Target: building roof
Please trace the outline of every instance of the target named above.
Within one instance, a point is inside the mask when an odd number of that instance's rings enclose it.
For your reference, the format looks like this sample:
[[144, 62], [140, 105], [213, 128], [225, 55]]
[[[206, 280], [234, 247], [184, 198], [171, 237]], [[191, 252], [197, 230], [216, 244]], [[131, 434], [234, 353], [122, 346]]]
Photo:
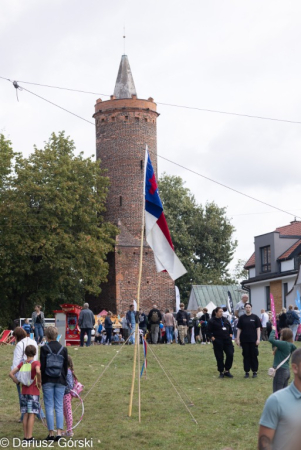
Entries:
[[297, 220], [293, 221], [288, 225], [276, 228], [276, 230], [275, 231], [280, 233], [280, 235], [293, 236], [300, 236], [301, 238], [301, 221], [295, 221]]
[[117, 77], [114, 92], [114, 96], [118, 99], [132, 98], [132, 95], [137, 95], [135, 86], [130, 66], [127, 55], [122, 55], [122, 56]]
[[245, 269], [249, 269], [253, 267], [255, 267], [255, 251], [249, 259], [244, 266]]
[[[280, 236], [290, 236], [299, 237], [301, 238], [301, 221], [298, 221], [294, 220], [288, 225], [276, 228], [274, 232], [279, 232]], [[301, 239], [299, 239], [299, 240], [288, 249], [279, 257], [277, 259], [278, 261], [288, 259], [291, 255], [301, 243]], [[245, 269], [249, 269], [253, 267], [255, 267], [255, 251], [246, 263], [244, 267]]]
[[279, 261], [283, 260], [290, 259], [290, 256], [291, 258], [293, 252], [300, 246], [301, 246], [301, 239], [300, 239], [295, 243], [280, 256], [277, 258]]
[[198, 307], [205, 307], [209, 302], [213, 302], [216, 306], [227, 305], [228, 291], [230, 292], [232, 299], [234, 308], [241, 298], [242, 289], [237, 285], [193, 285], [191, 291], [187, 309], [190, 310], [197, 310]]

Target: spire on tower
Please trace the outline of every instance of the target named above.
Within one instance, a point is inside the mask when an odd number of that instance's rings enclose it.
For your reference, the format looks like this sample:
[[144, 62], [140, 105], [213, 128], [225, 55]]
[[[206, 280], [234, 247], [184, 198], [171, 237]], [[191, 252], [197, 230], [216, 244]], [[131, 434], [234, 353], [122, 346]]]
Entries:
[[117, 99], [130, 98], [134, 95], [137, 95], [135, 86], [128, 59], [127, 55], [122, 55], [116, 82], [114, 91], [114, 95]]

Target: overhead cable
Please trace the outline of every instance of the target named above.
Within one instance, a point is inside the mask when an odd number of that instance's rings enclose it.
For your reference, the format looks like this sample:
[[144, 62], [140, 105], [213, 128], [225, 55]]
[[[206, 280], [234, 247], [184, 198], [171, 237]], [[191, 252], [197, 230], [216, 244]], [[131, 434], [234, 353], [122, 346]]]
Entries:
[[[293, 216], [297, 218], [301, 219], [301, 217], [277, 207], [242, 192], [210, 178], [191, 169], [173, 161], [167, 158], [157, 154], [158, 157], [168, 162], [177, 166], [194, 174], [214, 183], [225, 188], [243, 196], [257, 202], [265, 205], [283, 213]], [[49, 103], [82, 120], [94, 126], [94, 123], [78, 115], [49, 100], [45, 99], [45, 98], [34, 93], [23, 87], [22, 88], [23, 90]], [[22, 87], [18, 85], [18, 89]], [[16, 87], [15, 83], [13, 87]], [[6, 79], [10, 82], [11, 80]], [[149, 152], [152, 153], [154, 152]]]

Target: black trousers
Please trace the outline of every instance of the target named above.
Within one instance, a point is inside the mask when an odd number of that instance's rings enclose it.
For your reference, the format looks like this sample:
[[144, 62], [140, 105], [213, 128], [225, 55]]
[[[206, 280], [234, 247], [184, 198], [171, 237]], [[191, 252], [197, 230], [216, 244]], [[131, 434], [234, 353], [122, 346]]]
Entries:
[[[219, 372], [223, 372], [224, 370], [228, 371], [231, 369], [233, 361], [234, 349], [232, 342], [232, 340], [214, 339], [213, 344], [214, 352], [217, 363], [217, 367]], [[224, 352], [226, 356], [225, 364], [224, 361]]]
[[249, 342], [247, 343], [241, 343], [243, 359], [244, 369], [245, 372], [249, 372], [251, 369], [254, 373], [258, 371], [258, 353], [259, 355], [258, 348], [255, 342]]

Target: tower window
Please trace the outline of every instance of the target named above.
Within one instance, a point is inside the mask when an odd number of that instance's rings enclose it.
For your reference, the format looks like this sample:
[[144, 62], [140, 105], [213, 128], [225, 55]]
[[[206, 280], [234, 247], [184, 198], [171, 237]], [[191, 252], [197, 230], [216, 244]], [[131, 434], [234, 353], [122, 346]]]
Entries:
[[125, 116], [125, 120], [128, 120], [128, 116]]
[[114, 120], [115, 122], [115, 117], [114, 116], [111, 118], [113, 122]]
[[104, 122], [106, 120], [103, 118], [102, 117], [101, 122]]
[[143, 119], [145, 120], [143, 121], [148, 122], [148, 119], [146, 118]]
[[139, 122], [139, 117], [135, 117], [135, 121], [138, 122]]
[[143, 169], [143, 160], [140, 161], [140, 167], [142, 171]]
[[119, 197], [120, 207], [122, 206], [122, 196]]

